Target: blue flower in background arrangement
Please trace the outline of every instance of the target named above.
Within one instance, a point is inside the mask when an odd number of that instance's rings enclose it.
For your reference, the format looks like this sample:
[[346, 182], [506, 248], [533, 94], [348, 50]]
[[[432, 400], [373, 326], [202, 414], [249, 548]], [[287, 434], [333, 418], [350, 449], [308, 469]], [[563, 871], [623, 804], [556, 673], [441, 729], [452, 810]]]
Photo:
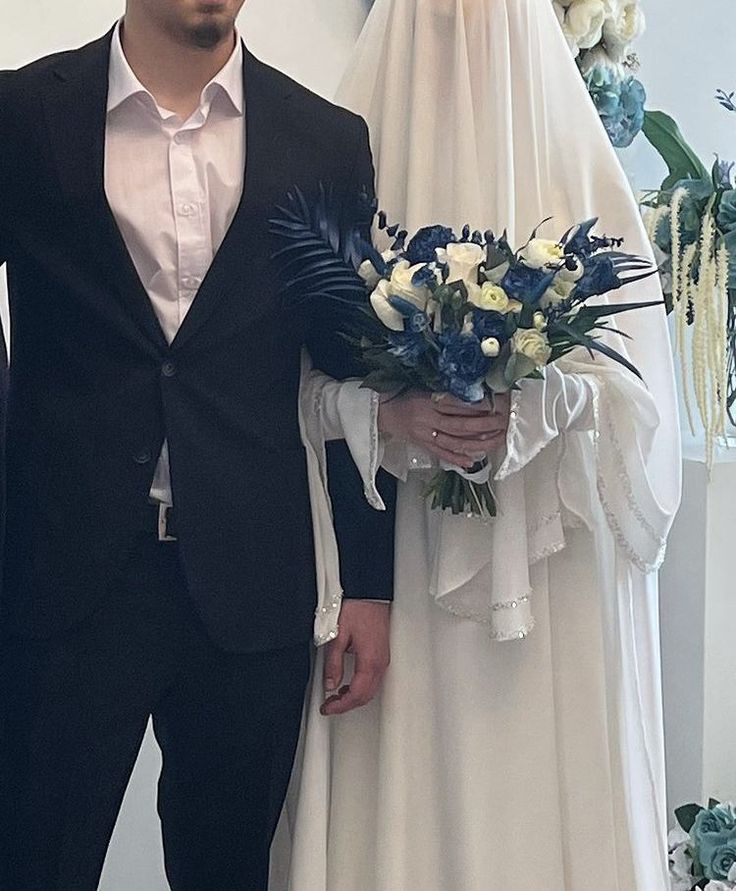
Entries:
[[725, 232], [729, 232], [736, 231], [736, 190], [731, 189], [723, 194], [720, 204], [717, 216], [717, 223], [720, 229]]
[[419, 229], [407, 246], [404, 257], [413, 265], [420, 263], [429, 263], [436, 260], [435, 248], [444, 248], [449, 243], [457, 240], [453, 230], [447, 227], [436, 225]]
[[644, 125], [646, 93], [642, 83], [632, 76], [621, 78], [612, 69], [602, 66], [591, 69], [586, 78], [587, 86], [594, 103], [613, 145], [619, 148], [629, 147]]
[[490, 368], [490, 361], [483, 353], [477, 336], [453, 332], [441, 335], [439, 339], [442, 351], [438, 361], [438, 369], [445, 377], [448, 391], [465, 402], [480, 402], [484, 397], [483, 381]]

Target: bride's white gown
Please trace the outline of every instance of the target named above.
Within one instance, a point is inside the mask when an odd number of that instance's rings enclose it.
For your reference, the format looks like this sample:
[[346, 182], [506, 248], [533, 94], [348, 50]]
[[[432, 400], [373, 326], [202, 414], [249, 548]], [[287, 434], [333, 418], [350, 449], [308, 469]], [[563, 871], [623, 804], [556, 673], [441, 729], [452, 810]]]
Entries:
[[[505, 460], [496, 483], [501, 515], [492, 525], [429, 511], [421, 495], [424, 479], [401, 449], [389, 449], [386, 462], [406, 478], [398, 487], [396, 596], [392, 618], [392, 664], [380, 698], [364, 709], [332, 721], [321, 717], [321, 653], [317, 662], [294, 781], [274, 853], [273, 891], [664, 891], [668, 888], [656, 573], [679, 490], [677, 422], [666, 328], [661, 310], [647, 310], [620, 323], [636, 339], [626, 347], [647, 381], [648, 390], [624, 372], [582, 356], [516, 395]], [[339, 98], [370, 122], [382, 206], [411, 228], [435, 222], [507, 227], [518, 244], [544, 215], [555, 214], [560, 229], [597, 211], [611, 234], [626, 234], [628, 251], [648, 251], [632, 198], [560, 35], [549, 0], [376, 0]], [[323, 411], [352, 430], [354, 454], [369, 484], [369, 444], [335, 404], [341, 386], [315, 379], [311, 385], [323, 389]], [[659, 299], [652, 279], [624, 299]], [[351, 391], [353, 413], [361, 400], [371, 397]]]

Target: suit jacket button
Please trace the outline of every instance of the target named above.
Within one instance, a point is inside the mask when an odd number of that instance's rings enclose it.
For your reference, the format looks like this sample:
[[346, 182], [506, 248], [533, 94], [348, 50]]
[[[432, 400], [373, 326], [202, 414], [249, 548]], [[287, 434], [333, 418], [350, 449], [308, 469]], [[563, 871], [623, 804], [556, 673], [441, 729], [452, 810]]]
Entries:
[[148, 464], [151, 460], [151, 455], [150, 451], [144, 449], [134, 455], [133, 459], [136, 464], [143, 465]]
[[164, 377], [170, 378], [175, 376], [176, 372], [176, 367], [173, 362], [168, 361], [163, 363], [161, 371]]

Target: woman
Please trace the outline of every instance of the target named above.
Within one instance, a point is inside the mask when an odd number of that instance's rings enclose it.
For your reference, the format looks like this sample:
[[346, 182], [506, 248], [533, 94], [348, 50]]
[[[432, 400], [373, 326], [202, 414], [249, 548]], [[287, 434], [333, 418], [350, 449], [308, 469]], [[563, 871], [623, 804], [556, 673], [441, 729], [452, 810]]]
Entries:
[[[542, 381], [526, 381], [513, 399], [505, 452], [499, 459], [495, 484], [500, 516], [492, 524], [430, 511], [421, 495], [426, 476], [420, 451], [391, 438], [382, 461], [401, 478], [397, 519], [396, 597], [392, 615], [392, 665], [380, 698], [364, 709], [331, 721], [318, 713], [324, 698], [321, 671], [316, 671], [288, 813], [290, 861], [277, 856], [276, 887], [299, 891], [526, 891], [664, 891], [668, 887], [656, 575], [679, 494], [679, 436], [665, 315], [659, 308], [623, 316], [620, 325], [634, 340], [616, 343], [641, 370], [646, 387], [619, 367], [575, 353]], [[376, 0], [338, 99], [366, 117], [371, 130], [381, 207], [410, 230], [433, 223], [508, 230], [512, 243], [520, 244], [543, 218], [554, 215], [554, 232], [597, 214], [608, 233], [625, 236], [627, 251], [650, 255], [634, 200], [565, 45], [549, 0]], [[376, 421], [354, 386], [312, 378], [328, 435], [345, 434], [374, 501]], [[636, 300], [660, 300], [655, 278], [638, 285]], [[319, 634], [329, 638], [337, 611], [326, 609]]]

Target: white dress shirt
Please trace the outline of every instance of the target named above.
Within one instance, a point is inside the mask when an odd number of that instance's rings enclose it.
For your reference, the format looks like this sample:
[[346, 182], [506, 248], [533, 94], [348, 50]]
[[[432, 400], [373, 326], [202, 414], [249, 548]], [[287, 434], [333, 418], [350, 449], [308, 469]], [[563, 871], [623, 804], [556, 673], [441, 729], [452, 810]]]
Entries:
[[[186, 120], [158, 105], [149, 91], [140, 83], [124, 55], [121, 39], [121, 22], [117, 23], [111, 43], [105, 146], [105, 191], [112, 211], [136, 269], [168, 342], [172, 342], [190, 307], [235, 214], [242, 193], [245, 156], [245, 133], [242, 42], [237, 34], [235, 47], [227, 63], [202, 91], [198, 109]], [[154, 500], [173, 505], [170, 477], [168, 446], [165, 441], [157, 466], [150, 495]]]

